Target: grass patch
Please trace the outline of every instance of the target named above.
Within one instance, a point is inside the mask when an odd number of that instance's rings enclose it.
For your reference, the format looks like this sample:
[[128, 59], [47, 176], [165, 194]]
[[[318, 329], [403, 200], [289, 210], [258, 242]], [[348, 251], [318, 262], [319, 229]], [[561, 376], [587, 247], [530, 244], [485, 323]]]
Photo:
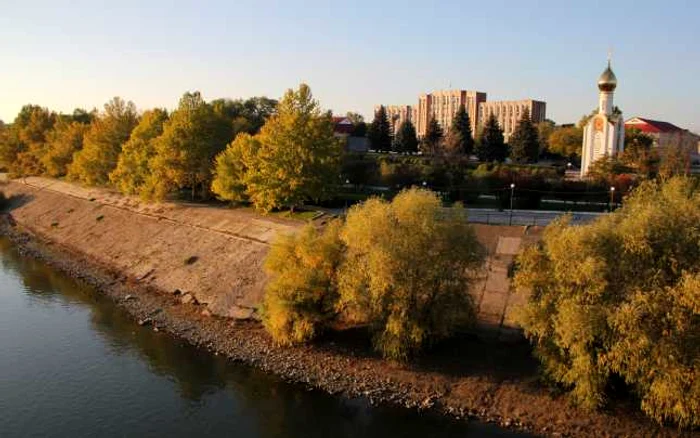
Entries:
[[307, 211], [303, 210], [295, 211], [293, 213], [289, 210], [284, 210], [280, 211], [271, 212], [270, 215], [282, 218], [286, 218], [299, 220], [306, 221], [310, 221], [316, 218], [321, 212], [311, 210]]

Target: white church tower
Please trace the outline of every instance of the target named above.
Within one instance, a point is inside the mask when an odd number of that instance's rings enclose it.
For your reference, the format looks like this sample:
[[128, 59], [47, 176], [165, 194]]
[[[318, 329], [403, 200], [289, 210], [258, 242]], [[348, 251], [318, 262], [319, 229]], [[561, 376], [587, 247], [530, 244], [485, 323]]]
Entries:
[[598, 81], [598, 87], [600, 91], [598, 113], [590, 119], [584, 129], [581, 168], [581, 177], [585, 177], [591, 164], [602, 157], [607, 156], [614, 156], [624, 151], [624, 123], [621, 110], [613, 106], [613, 95], [617, 85], [617, 79], [611, 68], [609, 59], [607, 68], [601, 75]]

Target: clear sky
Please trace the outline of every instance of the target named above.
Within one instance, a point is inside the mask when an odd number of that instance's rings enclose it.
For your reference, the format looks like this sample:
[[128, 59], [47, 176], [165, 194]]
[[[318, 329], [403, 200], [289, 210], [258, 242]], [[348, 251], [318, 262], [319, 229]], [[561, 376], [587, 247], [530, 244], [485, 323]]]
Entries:
[[635, 115], [665, 120], [700, 132], [700, 0], [632, 1], [518, 1], [514, 0], [452, 1], [304, 1], [240, 0], [215, 2], [139, 1], [86, 1], [54, 2], [0, 0], [0, 119], [11, 121], [24, 103], [34, 103], [61, 111], [98, 107], [115, 95], [134, 101], [140, 109], [156, 106], [173, 108], [184, 91], [200, 90], [206, 99], [260, 95], [275, 97], [304, 80], [324, 107], [341, 114], [351, 110], [370, 115], [375, 104], [415, 104], [419, 93], [450, 87], [488, 92], [488, 100], [531, 98], [547, 101], [547, 116], [559, 123], [573, 122], [597, 106], [596, 78], [604, 69], [609, 48], [613, 48], [613, 67], [620, 82], [614, 99], [628, 118]]

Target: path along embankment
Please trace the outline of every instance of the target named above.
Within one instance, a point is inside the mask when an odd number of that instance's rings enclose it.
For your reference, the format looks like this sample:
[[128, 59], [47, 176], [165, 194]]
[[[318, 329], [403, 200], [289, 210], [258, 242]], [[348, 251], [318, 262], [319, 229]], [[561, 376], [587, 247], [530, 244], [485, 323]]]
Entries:
[[[90, 284], [128, 310], [140, 322], [168, 332], [191, 343], [276, 374], [288, 380], [351, 397], [362, 396], [374, 403], [383, 402], [441, 413], [462, 419], [476, 418], [511, 428], [552, 436], [683, 436], [678, 430], [658, 428], [638, 413], [624, 408], [607, 414], [585, 412], [568, 405], [565, 398], [551, 395], [537, 383], [537, 373], [525, 342], [504, 344], [471, 337], [456, 340], [411, 365], [392, 364], [377, 357], [357, 337], [342, 335], [323, 339], [312, 346], [289, 348], [275, 347], [258, 322], [250, 320], [261, 298], [266, 279], [261, 266], [270, 243], [279, 232], [294, 232], [302, 222], [261, 217], [248, 211], [179, 204], [148, 204], [101, 189], [86, 189], [63, 182], [33, 177], [24, 182], [12, 182], [0, 188], [12, 200], [9, 214], [1, 219], [0, 232], [11, 237], [26, 254], [39, 258]], [[509, 310], [515, 299], [508, 289], [507, 269], [516, 252], [537, 235], [527, 228], [477, 226], [477, 233], [491, 253], [480, 281], [474, 291], [482, 324], [494, 328], [499, 335], [509, 330]]]

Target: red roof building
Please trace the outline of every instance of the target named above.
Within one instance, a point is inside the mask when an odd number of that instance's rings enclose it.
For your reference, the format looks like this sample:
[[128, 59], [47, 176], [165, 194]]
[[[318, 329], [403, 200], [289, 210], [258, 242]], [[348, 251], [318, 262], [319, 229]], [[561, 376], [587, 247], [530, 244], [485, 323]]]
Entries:
[[349, 135], [352, 133], [354, 126], [353, 122], [349, 118], [341, 116], [333, 116], [332, 119], [334, 126], [334, 131], [336, 135]]
[[700, 137], [693, 133], [668, 122], [660, 121], [639, 117], [635, 117], [625, 121], [625, 126], [626, 130], [637, 129], [653, 138], [655, 147], [680, 146], [686, 149], [691, 153], [696, 154], [700, 145]]

